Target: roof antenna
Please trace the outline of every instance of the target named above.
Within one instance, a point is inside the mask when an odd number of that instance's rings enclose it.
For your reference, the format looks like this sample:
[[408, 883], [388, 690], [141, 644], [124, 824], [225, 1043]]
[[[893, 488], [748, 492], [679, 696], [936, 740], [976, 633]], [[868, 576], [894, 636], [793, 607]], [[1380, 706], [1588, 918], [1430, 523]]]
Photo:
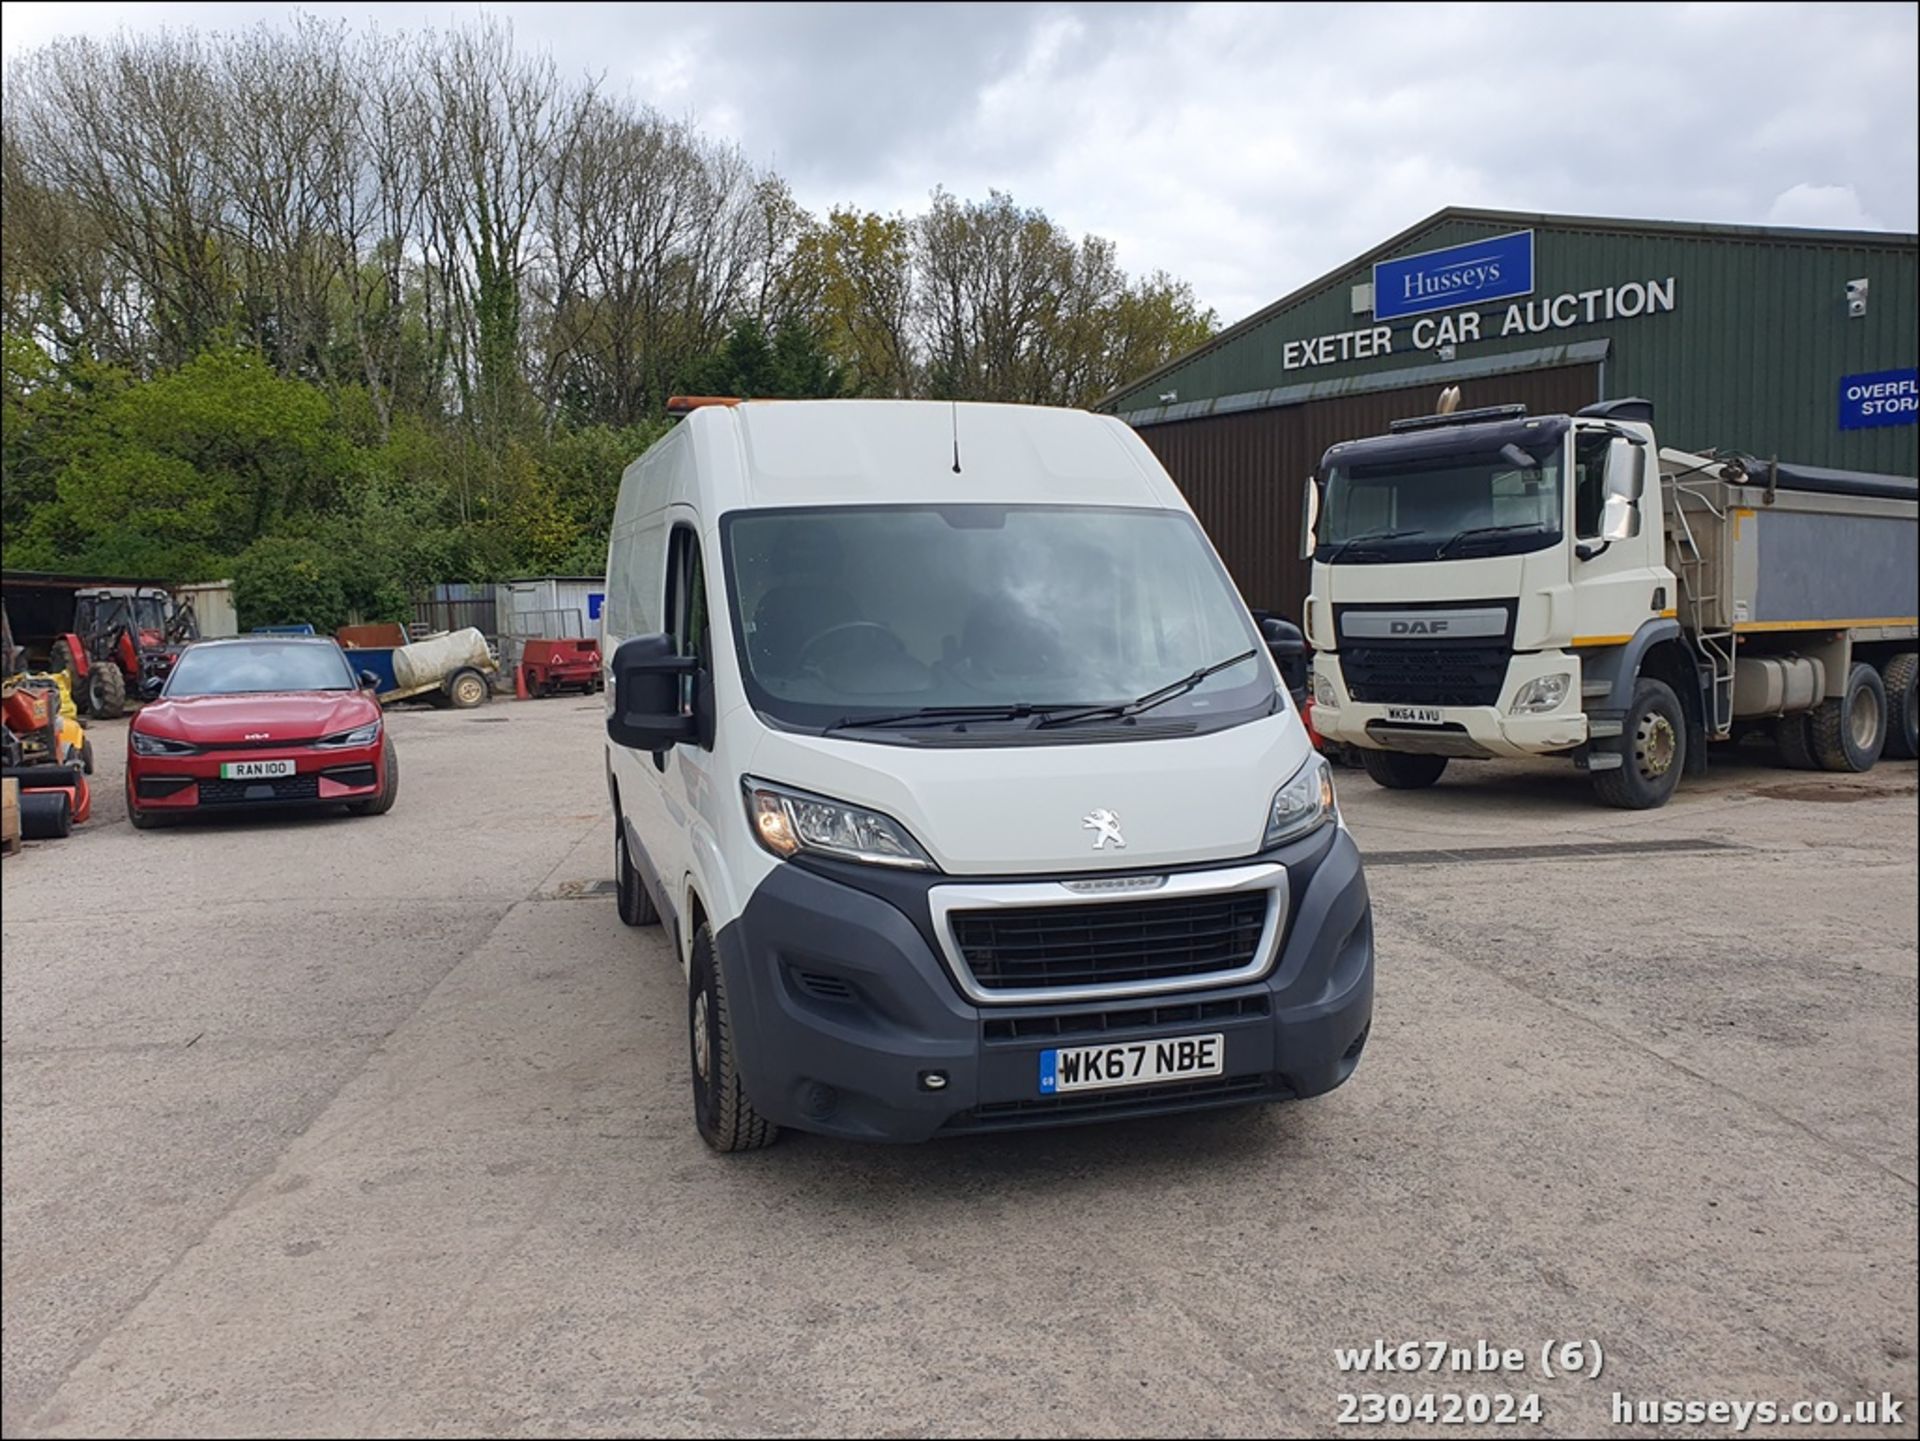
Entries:
[[951, 400], [954, 458], [952, 470], [956, 474], [962, 474], [957, 417], [957, 396]]

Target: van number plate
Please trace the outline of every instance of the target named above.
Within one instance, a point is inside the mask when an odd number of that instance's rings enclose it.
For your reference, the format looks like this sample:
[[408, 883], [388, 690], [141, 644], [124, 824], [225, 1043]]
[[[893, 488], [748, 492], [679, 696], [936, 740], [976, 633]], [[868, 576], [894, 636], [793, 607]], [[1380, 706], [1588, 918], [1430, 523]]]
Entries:
[[1125, 1044], [1051, 1049], [1039, 1056], [1039, 1092], [1044, 1095], [1221, 1076], [1224, 1069], [1224, 1035], [1218, 1033]]
[[1438, 725], [1442, 723], [1442, 716], [1440, 710], [1433, 708], [1398, 706], [1388, 706], [1385, 716], [1389, 722]]

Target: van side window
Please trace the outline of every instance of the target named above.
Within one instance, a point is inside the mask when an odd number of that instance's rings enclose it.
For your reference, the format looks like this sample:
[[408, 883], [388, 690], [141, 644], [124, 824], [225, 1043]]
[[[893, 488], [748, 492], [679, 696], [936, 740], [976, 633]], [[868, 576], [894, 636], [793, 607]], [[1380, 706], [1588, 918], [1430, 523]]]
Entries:
[[[670, 543], [666, 579], [666, 603], [664, 613], [676, 654], [704, 661], [710, 649], [709, 620], [702, 561], [697, 537], [692, 529], [683, 526], [675, 528]], [[688, 674], [681, 681], [683, 711], [691, 711], [695, 677]]]
[[1604, 433], [1590, 431], [1577, 436], [1575, 444], [1574, 486], [1575, 538], [1589, 539], [1598, 538], [1605, 495], [1604, 487], [1606, 467], [1611, 448], [1611, 437]]

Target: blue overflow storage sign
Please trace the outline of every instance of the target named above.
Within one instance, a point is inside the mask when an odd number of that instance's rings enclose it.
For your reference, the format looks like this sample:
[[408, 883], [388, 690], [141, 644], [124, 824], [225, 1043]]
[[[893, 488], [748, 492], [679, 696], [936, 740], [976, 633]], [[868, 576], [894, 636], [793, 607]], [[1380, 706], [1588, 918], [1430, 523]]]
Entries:
[[1908, 367], [1841, 377], [1838, 399], [1838, 425], [1841, 430], [1913, 425], [1920, 419], [1920, 368]]
[[1418, 255], [1377, 262], [1373, 268], [1373, 314], [1376, 320], [1387, 320], [1460, 306], [1528, 295], [1533, 291], [1533, 232], [1526, 230]]

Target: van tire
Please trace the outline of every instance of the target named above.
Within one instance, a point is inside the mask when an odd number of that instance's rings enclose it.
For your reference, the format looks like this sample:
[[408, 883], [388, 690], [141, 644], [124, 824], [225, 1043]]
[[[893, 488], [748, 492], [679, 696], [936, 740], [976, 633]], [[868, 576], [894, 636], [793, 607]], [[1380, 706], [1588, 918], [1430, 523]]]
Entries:
[[1656, 679], [1643, 676], [1635, 682], [1632, 703], [1624, 720], [1620, 748], [1623, 764], [1616, 769], [1591, 772], [1596, 795], [1604, 804], [1621, 809], [1646, 810], [1663, 806], [1672, 795], [1686, 766], [1687, 720], [1679, 698], [1670, 686]]
[[741, 1084], [726, 989], [709, 928], [703, 923], [694, 934], [688, 987], [689, 1057], [697, 1129], [707, 1145], [717, 1152], [732, 1153], [763, 1148], [778, 1140], [779, 1128], [758, 1115]]
[[1812, 752], [1821, 769], [1833, 772], [1866, 772], [1877, 762], [1888, 735], [1887, 696], [1880, 674], [1870, 665], [1856, 662], [1849, 673], [1843, 695], [1825, 699], [1809, 714]]
[[1802, 770], [1816, 770], [1820, 767], [1813, 754], [1809, 714], [1804, 711], [1779, 717], [1774, 723], [1773, 736], [1782, 761], [1791, 768]]
[[1448, 765], [1448, 756], [1404, 753], [1365, 748], [1360, 748], [1361, 763], [1372, 780], [1388, 789], [1405, 790], [1426, 788], [1436, 783]]
[[1920, 756], [1920, 655], [1908, 652], [1895, 655], [1887, 661], [1882, 672], [1888, 710], [1884, 755], [1898, 759], [1914, 759]]
[[617, 907], [620, 920], [631, 928], [658, 924], [660, 916], [630, 855], [624, 833], [624, 822], [616, 816], [615, 857]]

